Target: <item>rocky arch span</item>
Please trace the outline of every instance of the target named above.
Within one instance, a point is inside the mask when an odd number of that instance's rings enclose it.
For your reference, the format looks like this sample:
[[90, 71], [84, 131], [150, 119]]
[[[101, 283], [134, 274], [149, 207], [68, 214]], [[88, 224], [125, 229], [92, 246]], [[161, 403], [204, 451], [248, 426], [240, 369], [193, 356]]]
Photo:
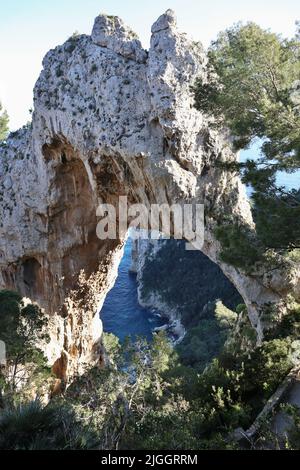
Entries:
[[50, 316], [51, 341], [46, 351], [58, 377], [67, 380], [76, 372], [82, 373], [86, 366], [99, 360], [101, 325], [95, 313], [114, 281], [122, 251], [123, 240], [101, 241], [96, 236], [96, 208], [101, 201], [116, 204], [120, 195], [127, 195], [129, 202], [158, 203], [204, 202], [206, 214], [205, 243], [202, 251], [219, 265], [236, 287], [247, 304], [250, 319], [258, 334], [258, 340], [262, 340], [263, 326], [260, 317], [261, 308], [267, 303], [279, 303], [288, 292], [296, 289], [296, 276], [280, 276], [276, 271], [251, 277], [219, 260], [220, 246], [214, 236], [214, 228], [219, 214], [229, 213], [248, 224], [252, 224], [249, 206], [239, 178], [222, 171], [216, 162], [232, 161], [238, 157], [230, 150], [229, 138], [212, 129], [208, 120], [194, 108], [190, 87], [196, 77], [206, 75], [206, 58], [202, 46], [191, 41], [177, 29], [174, 13], [169, 10], [153, 24], [150, 50], [145, 51], [133, 32], [117, 17], [101, 15], [96, 18], [91, 36], [83, 35], [70, 38], [67, 42], [48, 52], [43, 61], [43, 69], [34, 89], [34, 108], [32, 124], [12, 134], [1, 147], [0, 170], [1, 187], [0, 202], [0, 287], [16, 289], [39, 303]]

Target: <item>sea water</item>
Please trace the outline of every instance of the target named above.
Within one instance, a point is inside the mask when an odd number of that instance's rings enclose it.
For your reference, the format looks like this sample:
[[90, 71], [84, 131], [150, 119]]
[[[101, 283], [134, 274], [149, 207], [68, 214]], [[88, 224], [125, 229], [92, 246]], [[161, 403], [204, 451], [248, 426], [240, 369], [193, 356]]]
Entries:
[[108, 293], [101, 310], [100, 315], [103, 325], [104, 331], [115, 334], [122, 342], [127, 335], [134, 339], [137, 336], [142, 336], [151, 341], [154, 328], [161, 326], [165, 323], [161, 317], [159, 312], [153, 309], [142, 308], [138, 302], [136, 275], [128, 271], [131, 264], [131, 256], [132, 240], [129, 236], [125, 245], [124, 254], [120, 263], [118, 271], [118, 275], [114, 287]]

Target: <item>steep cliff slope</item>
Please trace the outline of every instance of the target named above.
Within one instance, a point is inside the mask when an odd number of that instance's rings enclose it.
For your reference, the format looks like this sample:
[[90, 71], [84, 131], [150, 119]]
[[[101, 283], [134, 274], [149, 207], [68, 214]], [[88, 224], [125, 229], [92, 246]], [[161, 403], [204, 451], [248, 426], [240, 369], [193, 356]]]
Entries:
[[193, 106], [193, 98], [190, 87], [198, 75], [205, 76], [205, 55], [201, 46], [192, 42], [177, 30], [174, 12], [169, 10], [152, 25], [151, 47], [145, 52], [135, 35], [119, 18], [101, 15], [96, 18], [91, 36], [83, 35], [73, 37], [47, 54], [43, 62], [43, 69], [34, 89], [34, 111], [31, 125], [11, 135], [0, 148], [0, 203], [0, 286], [15, 289], [37, 301], [50, 315], [53, 326], [51, 332], [52, 342], [48, 347], [49, 359], [59, 377], [66, 378], [99, 358], [100, 325], [97, 319], [97, 309], [114, 280], [125, 234], [120, 232], [117, 240], [99, 240], [96, 235], [96, 208], [100, 202], [109, 202], [117, 207], [119, 195], [127, 195], [129, 203], [141, 202], [148, 206], [152, 203], [180, 203], [197, 202], [205, 204], [206, 218], [204, 253], [217, 263], [234, 284], [246, 303], [251, 321], [261, 339], [262, 335], [261, 308], [267, 303], [279, 303], [282, 297], [295, 288], [294, 277], [283, 276], [276, 270], [266, 274], [261, 272], [251, 277], [232, 267], [218, 261], [220, 247], [214, 236], [214, 228], [220, 215], [228, 214], [252, 225], [250, 210], [239, 178], [223, 171], [216, 163], [236, 160], [226, 136], [219, 135]]

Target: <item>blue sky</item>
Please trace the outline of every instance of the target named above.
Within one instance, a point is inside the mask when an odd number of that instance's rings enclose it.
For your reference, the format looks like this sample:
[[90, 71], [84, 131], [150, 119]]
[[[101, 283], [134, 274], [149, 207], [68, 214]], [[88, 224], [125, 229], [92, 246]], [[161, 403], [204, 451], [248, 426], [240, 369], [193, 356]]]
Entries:
[[94, 18], [101, 12], [118, 15], [138, 33], [143, 44], [147, 49], [149, 42], [151, 24], [168, 8], [174, 9], [177, 15], [179, 28], [197, 40], [201, 40], [206, 47], [218, 32], [238, 21], [252, 20], [285, 36], [291, 36], [295, 29], [295, 20], [300, 19], [300, 0], [167, 0], [122, 0], [42, 0], [10, 0], [1, 3], [0, 28], [0, 98], [9, 112], [11, 129], [17, 129], [29, 119], [28, 109], [32, 106], [32, 89], [40, 71], [42, 58], [49, 49], [63, 42], [75, 31], [90, 34]]

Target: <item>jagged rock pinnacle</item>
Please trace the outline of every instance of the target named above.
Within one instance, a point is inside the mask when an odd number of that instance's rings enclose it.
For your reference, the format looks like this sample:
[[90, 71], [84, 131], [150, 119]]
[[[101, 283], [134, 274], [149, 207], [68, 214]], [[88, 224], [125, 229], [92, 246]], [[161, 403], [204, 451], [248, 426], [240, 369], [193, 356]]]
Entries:
[[281, 291], [292, 292], [295, 276], [284, 281], [273, 272], [265, 279], [251, 277], [219, 260], [220, 243], [215, 238], [214, 231], [220, 214], [234, 214], [237, 220], [252, 224], [250, 208], [240, 178], [222, 170], [218, 162], [232, 162], [238, 157], [232, 152], [227, 136], [212, 128], [210, 119], [195, 109], [191, 86], [199, 76], [206, 77], [205, 56], [203, 49], [177, 30], [174, 12], [169, 10], [155, 22], [148, 57], [137, 37], [119, 18], [101, 15], [96, 18], [91, 36], [85, 35], [70, 38], [66, 43], [48, 52], [43, 62], [43, 68], [34, 90], [34, 110], [32, 124], [11, 135], [0, 147], [0, 287], [16, 290], [38, 302], [51, 316], [53, 323], [50, 333], [52, 341], [48, 356], [62, 377], [97, 359], [99, 333], [97, 308], [102, 302], [116, 275], [122, 240], [99, 240], [96, 234], [98, 201], [118, 205], [119, 195], [128, 195], [130, 202], [144, 204], [203, 203], [207, 214], [203, 252], [220, 265], [244, 298], [253, 325], [261, 338], [260, 306], [277, 302]]
[[147, 57], [147, 53], [142, 48], [142, 46], [136, 34], [128, 27], [124, 23], [119, 17], [100, 14], [102, 15], [97, 16], [95, 20], [91, 36], [94, 44], [110, 49], [128, 58], [131, 58], [141, 63], [145, 61]]
[[176, 22], [177, 24], [175, 12], [171, 9], [168, 9], [164, 14], [160, 16], [156, 22], [152, 25], [151, 31], [152, 33], [156, 33], [162, 30], [163, 30], [176, 27]]

